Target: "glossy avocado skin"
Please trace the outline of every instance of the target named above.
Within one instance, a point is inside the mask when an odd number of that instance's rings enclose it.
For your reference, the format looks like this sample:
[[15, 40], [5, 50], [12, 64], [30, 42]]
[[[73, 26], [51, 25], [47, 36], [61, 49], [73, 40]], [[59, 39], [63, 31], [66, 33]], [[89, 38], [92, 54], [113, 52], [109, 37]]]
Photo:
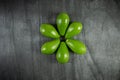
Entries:
[[69, 24], [70, 19], [67, 13], [60, 13], [57, 17], [56, 22], [59, 33], [61, 36], [65, 36], [64, 35]]
[[65, 38], [70, 38], [80, 33], [82, 29], [82, 24], [79, 22], [75, 22], [71, 23], [67, 31], [66, 32]]
[[53, 54], [57, 49], [60, 43], [60, 40], [58, 39], [44, 43], [42, 47], [41, 48], [41, 52], [44, 54]]
[[64, 64], [62, 63], [67, 63], [69, 60], [69, 52], [67, 47], [65, 43], [66, 42], [61, 42], [60, 44], [60, 48], [59, 46], [58, 50], [56, 54], [56, 58], [58, 62]]
[[84, 43], [80, 41], [71, 39], [67, 39], [66, 42], [66, 43], [71, 50], [76, 53], [81, 55], [86, 53], [86, 47]]
[[44, 36], [52, 38], [59, 38], [60, 36], [54, 27], [50, 24], [42, 24], [40, 27], [40, 31]]

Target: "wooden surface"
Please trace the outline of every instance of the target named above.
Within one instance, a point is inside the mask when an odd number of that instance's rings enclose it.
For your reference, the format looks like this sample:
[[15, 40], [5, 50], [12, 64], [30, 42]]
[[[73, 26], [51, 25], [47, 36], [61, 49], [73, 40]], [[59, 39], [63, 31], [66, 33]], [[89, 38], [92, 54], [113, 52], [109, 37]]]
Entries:
[[[0, 80], [120, 80], [120, 1], [118, 0], [2, 0], [4, 1], [0, 1]], [[82, 56], [74, 54], [75, 53], [70, 52], [70, 59], [69, 63], [61, 65], [62, 64], [58, 64], [55, 58], [55, 55], [47, 56], [40, 53], [40, 48], [43, 43], [47, 41], [48, 41], [52, 40], [43, 36], [39, 33], [39, 27], [41, 23], [48, 23], [55, 24], [55, 20], [58, 13], [63, 11], [67, 12], [70, 16], [71, 17], [71, 21], [79, 21], [83, 23], [84, 27], [82, 31], [83, 32], [74, 38], [80, 40], [85, 43], [87, 47], [87, 51], [86, 55], [82, 55]]]

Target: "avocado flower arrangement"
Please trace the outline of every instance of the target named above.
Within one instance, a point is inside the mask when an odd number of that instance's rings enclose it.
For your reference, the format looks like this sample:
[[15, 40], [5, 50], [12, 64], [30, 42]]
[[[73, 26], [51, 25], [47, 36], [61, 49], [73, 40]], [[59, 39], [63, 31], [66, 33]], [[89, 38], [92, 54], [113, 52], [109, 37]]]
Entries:
[[73, 39], [72, 37], [79, 34], [81, 32], [82, 28], [82, 24], [80, 22], [76, 22], [76, 21], [71, 23], [70, 25], [69, 21], [70, 23], [70, 19], [68, 15], [69, 14], [62, 12], [64, 13], [59, 13], [56, 20], [57, 28], [57, 29], [50, 24], [41, 24], [40, 29], [41, 34], [45, 36], [50, 38], [54, 38], [54, 40], [47, 42], [44, 43], [41, 48], [41, 53], [49, 55], [52, 54], [56, 53], [56, 58], [58, 62], [64, 64], [62, 63], [67, 63], [69, 60], [70, 55], [69, 53], [68, 46], [70, 50], [71, 49], [74, 53], [79, 54], [81, 55], [86, 53], [86, 47], [84, 43], [78, 40]]

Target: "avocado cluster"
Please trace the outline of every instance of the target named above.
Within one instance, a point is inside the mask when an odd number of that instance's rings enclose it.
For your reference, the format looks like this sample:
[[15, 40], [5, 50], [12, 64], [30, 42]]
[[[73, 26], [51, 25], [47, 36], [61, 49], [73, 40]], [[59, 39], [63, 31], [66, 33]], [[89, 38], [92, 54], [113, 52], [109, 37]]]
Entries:
[[68, 14], [63, 12], [63, 13], [58, 14], [56, 21], [57, 27], [57, 29], [50, 24], [41, 24], [40, 29], [41, 34], [45, 36], [50, 38], [54, 38], [54, 40], [47, 42], [44, 43], [41, 48], [41, 53], [46, 54], [54, 54], [56, 51], [56, 58], [58, 62], [64, 64], [62, 63], [67, 63], [69, 60], [69, 54], [68, 47], [75, 53], [79, 54], [81, 55], [86, 53], [86, 47], [84, 43], [78, 40], [73, 39], [73, 36], [77, 35], [81, 32], [82, 28], [82, 23], [78, 22], [72, 22], [70, 25], [70, 19], [68, 15]]

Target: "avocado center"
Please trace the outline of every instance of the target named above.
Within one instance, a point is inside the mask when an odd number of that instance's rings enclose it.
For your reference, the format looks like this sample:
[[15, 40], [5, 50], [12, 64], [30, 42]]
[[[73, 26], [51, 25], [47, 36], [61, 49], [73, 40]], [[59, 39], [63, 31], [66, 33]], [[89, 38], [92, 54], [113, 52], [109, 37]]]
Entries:
[[66, 39], [65, 36], [61, 36], [60, 38], [61, 42], [64, 41], [65, 43]]

